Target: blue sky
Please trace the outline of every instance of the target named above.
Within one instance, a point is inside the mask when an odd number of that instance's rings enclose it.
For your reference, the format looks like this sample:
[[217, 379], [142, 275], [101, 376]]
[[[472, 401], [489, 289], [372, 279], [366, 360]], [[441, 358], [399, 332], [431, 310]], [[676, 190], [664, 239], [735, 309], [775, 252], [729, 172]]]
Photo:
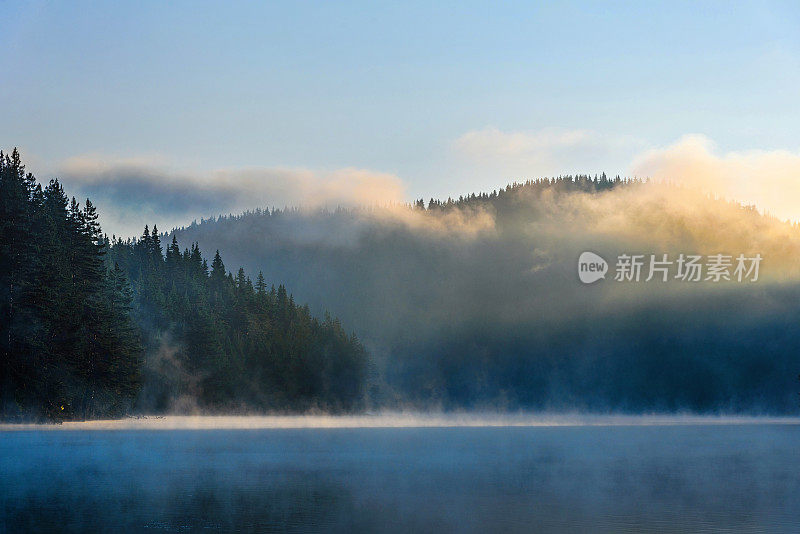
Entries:
[[[635, 164], [662, 155], [696, 133], [708, 155], [721, 161], [758, 150], [798, 156], [800, 126], [800, 6], [790, 2], [437, 3], [389, 3], [21, 2], [4, 4], [0, 27], [0, 124], [0, 148], [19, 147], [37, 175], [61, 175], [103, 197], [102, 182], [117, 183], [113, 170], [124, 167], [130, 176], [137, 168], [161, 182], [188, 180], [201, 175], [211, 195], [219, 172], [226, 173], [226, 188], [235, 187], [237, 169], [262, 169], [264, 181], [283, 171], [281, 191], [293, 180], [291, 172], [306, 173], [306, 184], [324, 183], [349, 168], [395, 178], [405, 198], [455, 195], [502, 186], [511, 180], [572, 172], [630, 173], [653, 168]], [[90, 189], [77, 174], [95, 172]], [[293, 202], [298, 197], [276, 195], [276, 202]], [[256, 200], [268, 203], [275, 187]], [[243, 201], [219, 209], [251, 207]], [[181, 212], [180, 217], [214, 214]]]

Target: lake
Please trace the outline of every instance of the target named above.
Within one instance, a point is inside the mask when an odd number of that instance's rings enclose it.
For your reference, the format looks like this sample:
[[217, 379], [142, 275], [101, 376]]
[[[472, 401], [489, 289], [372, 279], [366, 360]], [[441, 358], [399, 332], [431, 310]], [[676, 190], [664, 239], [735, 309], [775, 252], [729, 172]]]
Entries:
[[415, 419], [231, 418], [232, 422], [203, 418], [38, 427], [0, 426], [0, 527], [8, 532], [43, 531], [104, 531], [187, 532], [217, 530], [231, 531], [350, 532], [641, 532], [800, 532], [800, 426], [796, 419], [632, 418], [495, 419], [451, 419], [444, 417]]

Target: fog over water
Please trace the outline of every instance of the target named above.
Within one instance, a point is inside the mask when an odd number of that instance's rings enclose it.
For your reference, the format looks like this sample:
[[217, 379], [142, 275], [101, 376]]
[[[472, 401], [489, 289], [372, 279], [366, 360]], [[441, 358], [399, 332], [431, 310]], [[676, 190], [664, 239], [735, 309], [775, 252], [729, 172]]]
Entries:
[[319, 532], [487, 532], [703, 532], [796, 532], [800, 521], [800, 479], [795, 475], [800, 456], [800, 426], [797, 419], [595, 416], [439, 416], [395, 415], [357, 418], [171, 418], [61, 425], [51, 432], [27, 429], [0, 432], [0, 531], [129, 531], [192, 532], [201, 530]]

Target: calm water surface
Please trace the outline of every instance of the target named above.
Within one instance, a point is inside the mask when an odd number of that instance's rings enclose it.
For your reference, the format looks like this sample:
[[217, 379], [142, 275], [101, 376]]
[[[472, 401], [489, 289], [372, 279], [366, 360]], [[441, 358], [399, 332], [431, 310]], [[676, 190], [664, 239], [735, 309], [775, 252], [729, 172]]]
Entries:
[[747, 424], [741, 425], [601, 426], [452, 428], [367, 428], [216, 430], [85, 430], [0, 432], [0, 529], [9, 532], [41, 531], [186, 532], [216, 530], [250, 532], [276, 531], [395, 532], [640, 532], [800, 532], [800, 426], [788, 424]]

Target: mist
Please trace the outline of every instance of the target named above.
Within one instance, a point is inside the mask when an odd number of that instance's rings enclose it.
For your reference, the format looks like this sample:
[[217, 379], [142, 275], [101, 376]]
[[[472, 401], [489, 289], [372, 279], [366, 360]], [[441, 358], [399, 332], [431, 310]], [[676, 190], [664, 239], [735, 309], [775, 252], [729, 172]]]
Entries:
[[[623, 183], [600, 190], [583, 179], [510, 186], [494, 194], [478, 195], [430, 209], [401, 207], [250, 212], [236, 217], [223, 217], [173, 231], [183, 245], [196, 241], [206, 253], [219, 249], [235, 264], [242, 264], [252, 276], [262, 270], [267, 279], [283, 281], [316, 312], [332, 311], [365, 342], [381, 372], [373, 390], [374, 403], [429, 408], [516, 408], [642, 411], [733, 411], [782, 413], [796, 409], [795, 377], [800, 366], [794, 355], [800, 346], [798, 268], [795, 261], [800, 243], [797, 227], [752, 208], [709, 195], [699, 189], [663, 183]], [[719, 255], [762, 255], [758, 282], [614, 281], [614, 263], [619, 254]], [[609, 277], [593, 285], [582, 285], [577, 276], [577, 257], [585, 250], [597, 252], [610, 263]]]
[[[796, 524], [799, 482], [791, 471], [797, 456], [797, 425], [677, 425], [649, 426], [538, 426], [491, 428], [292, 428], [232, 429], [203, 427], [177, 430], [7, 432], [0, 444], [0, 466], [7, 475], [0, 480], [0, 517], [10, 530], [187, 530], [345, 532], [399, 532], [436, 530], [446, 532], [529, 532], [532, 525], [544, 532], [587, 531], [598, 532], [705, 531], [714, 530], [791, 532]], [[60, 513], [38, 513], [55, 509]]]
[[145, 224], [156, 224], [165, 229], [191, 220], [219, 213], [236, 213], [258, 205], [316, 208], [328, 206], [352, 206], [400, 202], [404, 196], [405, 185], [393, 174], [351, 167], [325, 170], [290, 167], [257, 167], [217, 168], [199, 172], [173, 169], [155, 156], [124, 159], [88, 155], [70, 158], [60, 165], [58, 175], [81, 198], [90, 197], [96, 202], [111, 209], [103, 210], [101, 221], [109, 235], [126, 236], [138, 235]]

